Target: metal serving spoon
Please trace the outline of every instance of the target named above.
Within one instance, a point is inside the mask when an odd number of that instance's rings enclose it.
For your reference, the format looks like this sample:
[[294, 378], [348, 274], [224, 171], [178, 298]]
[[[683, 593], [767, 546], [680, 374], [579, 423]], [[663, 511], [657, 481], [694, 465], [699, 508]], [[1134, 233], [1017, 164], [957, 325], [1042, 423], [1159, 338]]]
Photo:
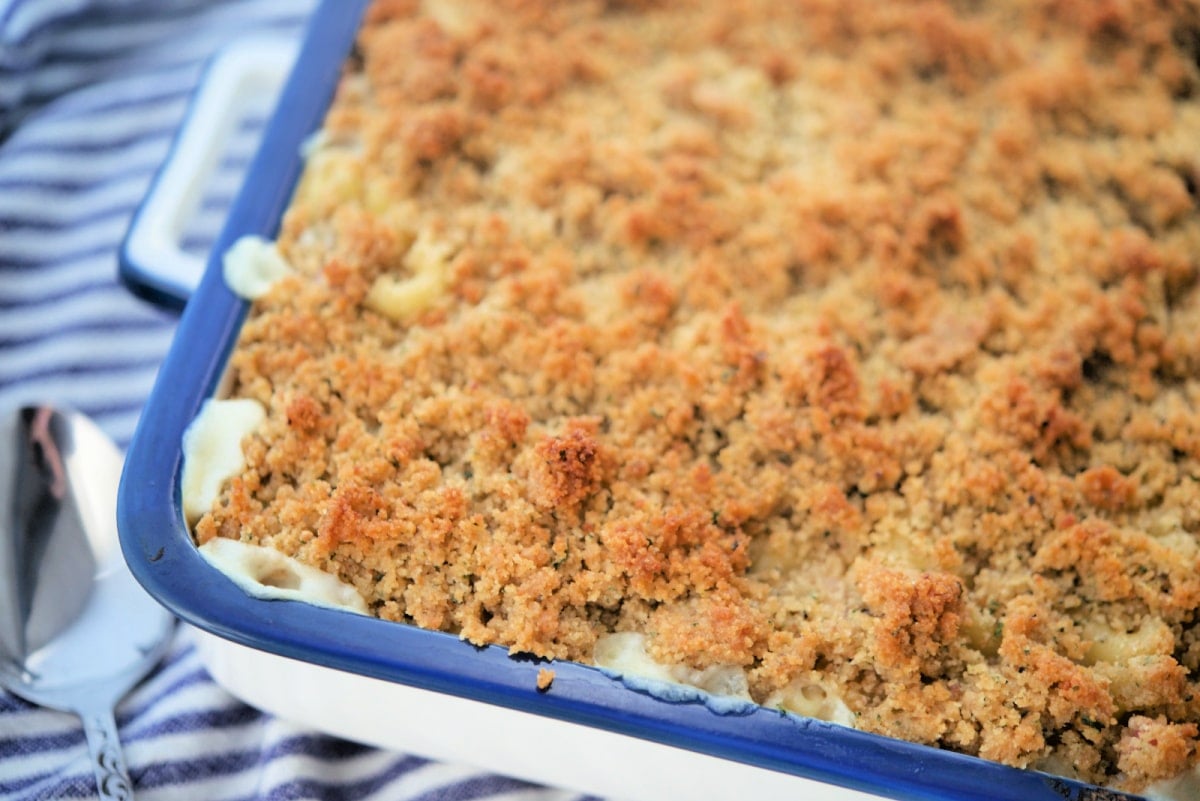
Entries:
[[121, 752], [113, 710], [121, 698], [159, 661], [168, 646], [175, 619], [143, 590], [129, 572], [117, 544], [115, 506], [123, 455], [101, 430], [83, 415], [42, 406], [21, 408], [0, 423], [0, 684], [14, 694], [41, 706], [77, 713], [82, 719], [101, 799], [132, 799], [131, 784]]

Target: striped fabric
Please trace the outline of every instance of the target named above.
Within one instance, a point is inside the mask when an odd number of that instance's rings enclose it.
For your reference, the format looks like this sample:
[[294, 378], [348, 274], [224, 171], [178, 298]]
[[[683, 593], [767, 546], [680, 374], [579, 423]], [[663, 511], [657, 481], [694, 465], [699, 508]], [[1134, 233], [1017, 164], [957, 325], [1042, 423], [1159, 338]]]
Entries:
[[[165, 154], [207, 57], [234, 36], [250, 33], [299, 33], [312, 2], [303, 0], [0, 0], [0, 414], [25, 402], [50, 401], [87, 412], [122, 446], [127, 444], [174, 329], [175, 317], [133, 297], [116, 279], [116, 252], [131, 216]], [[117, 719], [137, 799], [157, 799], [471, 799], [564, 801], [578, 796], [454, 766], [367, 748], [301, 729], [239, 703], [211, 681], [184, 630], [162, 665], [118, 706]], [[24, 800], [97, 797], [80, 721], [72, 715], [41, 709], [0, 691], [0, 798]], [[183, 241], [186, 247], [202, 253], [216, 233], [263, 121], [253, 115], [242, 127]]]

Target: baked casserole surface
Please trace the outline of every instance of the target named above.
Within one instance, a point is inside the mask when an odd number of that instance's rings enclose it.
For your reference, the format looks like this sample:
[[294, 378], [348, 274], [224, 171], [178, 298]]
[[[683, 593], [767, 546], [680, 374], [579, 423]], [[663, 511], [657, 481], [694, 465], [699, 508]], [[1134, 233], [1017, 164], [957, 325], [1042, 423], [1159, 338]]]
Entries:
[[545, 657], [590, 662], [605, 636], [636, 631], [655, 664], [735, 672], [754, 701], [800, 712], [836, 701], [864, 730], [1136, 791], [1195, 766], [1200, 718], [1200, 217], [1200, 3], [1176, 0], [598, 2], [376, 0], [277, 240], [293, 272], [255, 302], [230, 360], [231, 395], [260, 401], [267, 421], [242, 442], [247, 464], [194, 529], [199, 544], [218, 536], [269, 545], [353, 584], [375, 615]]

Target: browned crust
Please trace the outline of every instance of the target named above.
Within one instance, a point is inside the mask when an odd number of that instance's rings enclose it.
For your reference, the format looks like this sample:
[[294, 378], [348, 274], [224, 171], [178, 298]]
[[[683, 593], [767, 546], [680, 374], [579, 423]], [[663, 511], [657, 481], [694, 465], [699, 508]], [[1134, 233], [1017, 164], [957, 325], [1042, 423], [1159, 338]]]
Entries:
[[[691, 666], [744, 665], [759, 700], [811, 669], [822, 671], [864, 728], [1023, 766], [1050, 764], [1096, 782], [1135, 790], [1196, 763], [1200, 566], [1200, 291], [1198, 7], [1186, 0], [877, 3], [873, 0], [598, 3], [440, 3], [450, 16], [424, 17], [417, 3], [378, 1], [361, 33], [362, 72], [347, 75], [326, 127], [348, 187], [303, 191], [284, 222], [280, 246], [301, 272], [257, 303], [232, 360], [235, 393], [262, 401], [269, 422], [246, 442], [248, 466], [195, 529], [199, 540], [228, 535], [272, 544], [355, 584], [376, 614], [547, 657], [588, 660], [597, 637], [612, 630], [646, 631], [654, 657]], [[395, 323], [361, 305], [377, 275], [408, 275], [407, 254], [419, 235], [451, 245], [447, 294], [409, 323]], [[1096, 639], [1157, 632], [1116, 657]]]

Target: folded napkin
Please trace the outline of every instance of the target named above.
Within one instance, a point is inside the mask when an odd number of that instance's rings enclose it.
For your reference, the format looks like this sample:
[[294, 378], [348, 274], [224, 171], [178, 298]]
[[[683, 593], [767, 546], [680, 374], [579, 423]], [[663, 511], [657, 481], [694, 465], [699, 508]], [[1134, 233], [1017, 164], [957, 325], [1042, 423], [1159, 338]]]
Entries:
[[[207, 58], [234, 37], [254, 33], [299, 34], [313, 3], [301, 0], [0, 0], [0, 412], [27, 402], [50, 401], [89, 413], [121, 446], [127, 445], [175, 327], [176, 317], [133, 297], [117, 280], [116, 252], [131, 216], [165, 155]], [[116, 716], [137, 799], [494, 799], [551, 801], [579, 796], [481, 772], [354, 744], [297, 727], [242, 704], [218, 687], [205, 672], [186, 628], [182, 629], [164, 662], [119, 705]], [[0, 798], [24, 800], [97, 797], [81, 724], [73, 715], [42, 709], [0, 691]], [[245, 159], [227, 158], [185, 241], [200, 251], [213, 239]]]

